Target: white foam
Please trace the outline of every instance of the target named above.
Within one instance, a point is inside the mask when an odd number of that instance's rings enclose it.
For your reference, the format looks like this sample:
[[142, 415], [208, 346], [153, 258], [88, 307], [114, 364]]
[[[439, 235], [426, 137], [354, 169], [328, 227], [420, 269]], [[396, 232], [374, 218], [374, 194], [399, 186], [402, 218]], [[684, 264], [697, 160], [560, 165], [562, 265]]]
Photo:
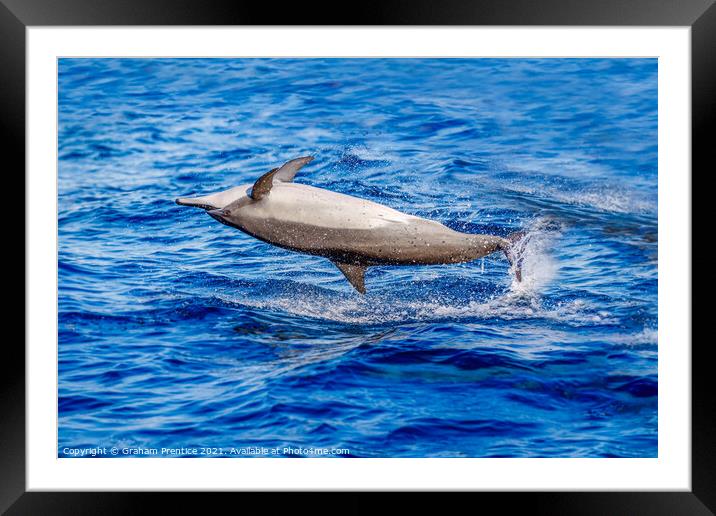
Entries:
[[510, 292], [484, 301], [473, 300], [459, 306], [439, 299], [423, 301], [405, 300], [376, 296], [356, 298], [331, 295], [297, 293], [269, 299], [256, 299], [244, 297], [232, 297], [218, 296], [225, 302], [251, 308], [284, 312], [297, 316], [350, 324], [371, 325], [421, 321], [425, 322], [449, 319], [549, 320], [575, 326], [587, 324], [610, 324], [615, 322], [606, 314], [597, 313], [583, 300], [574, 300], [546, 308], [538, 296], [526, 297]]
[[522, 260], [522, 282], [517, 282], [514, 278], [508, 292], [486, 299], [469, 301], [459, 304], [437, 297], [433, 299], [398, 299], [387, 293], [370, 293], [366, 297], [333, 293], [309, 293], [298, 291], [265, 299], [219, 296], [223, 301], [247, 307], [287, 312], [297, 316], [328, 320], [350, 324], [378, 324], [449, 319], [484, 319], [499, 318], [504, 320], [527, 319], [543, 319], [556, 320], [568, 324], [610, 323], [609, 314], [596, 312], [581, 300], [573, 300], [548, 308], [543, 305], [541, 292], [556, 276], [559, 266], [548, 251], [559, 236], [559, 231], [550, 226], [550, 221], [538, 218], [530, 225], [526, 235], [516, 244]]
[[578, 190], [542, 185], [538, 188], [528, 186], [522, 183], [509, 184], [509, 190], [523, 194], [536, 196], [540, 198], [547, 199], [570, 205], [591, 208], [604, 212], [627, 214], [647, 214], [656, 212], [655, 201], [622, 188], [605, 186], [598, 188], [586, 188]]
[[629, 334], [624, 334], [612, 337], [611, 340], [619, 344], [630, 346], [635, 346], [647, 344], [658, 344], [658, 329], [645, 326], [641, 332]]

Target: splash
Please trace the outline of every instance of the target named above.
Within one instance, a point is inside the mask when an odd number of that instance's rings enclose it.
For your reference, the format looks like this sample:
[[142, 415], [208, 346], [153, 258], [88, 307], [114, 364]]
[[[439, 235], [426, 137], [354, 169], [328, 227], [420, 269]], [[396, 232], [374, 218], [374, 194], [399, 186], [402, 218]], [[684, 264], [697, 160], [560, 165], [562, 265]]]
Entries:
[[521, 281], [517, 281], [513, 269], [512, 274], [513, 279], [510, 288], [510, 294], [520, 297], [536, 297], [555, 277], [559, 268], [556, 261], [550, 252], [561, 232], [561, 225], [548, 218], [538, 218], [530, 224], [524, 236], [514, 244], [514, 251], [521, 265], [522, 275]]
[[[505, 320], [544, 319], [555, 320], [569, 324], [590, 324], [607, 322], [607, 317], [603, 314], [594, 313], [585, 302], [578, 300], [558, 303], [549, 307], [544, 306], [542, 295], [544, 288], [556, 277], [559, 267], [550, 251], [560, 234], [561, 226], [551, 219], [539, 218], [529, 224], [525, 235], [515, 244], [522, 262], [522, 281], [518, 283], [512, 274], [512, 282], [506, 290], [494, 285], [487, 292], [477, 295], [467, 290], [462, 298], [448, 298], [437, 295], [426, 299], [425, 292], [414, 289], [399, 292], [379, 290], [360, 297], [352, 293], [339, 292], [327, 289], [301, 288], [273, 294], [266, 298], [217, 296], [224, 302], [245, 307], [285, 312], [295, 316], [326, 320], [348, 324], [367, 325], [392, 324], [406, 322], [473, 319], [478, 320]], [[483, 271], [481, 264], [478, 270]]]
[[294, 316], [353, 325], [377, 326], [442, 321], [474, 322], [490, 324], [494, 321], [551, 321], [570, 326], [588, 326], [613, 323], [614, 319], [603, 313], [596, 312], [587, 302], [578, 299], [548, 306], [537, 295], [527, 296], [509, 290], [503, 294], [499, 294], [487, 299], [473, 299], [460, 304], [438, 299], [428, 300], [398, 299], [383, 292], [376, 293], [363, 298], [355, 298], [352, 294], [344, 295], [329, 291], [306, 293], [299, 293], [266, 299], [218, 296], [223, 302], [238, 307], [282, 312]]

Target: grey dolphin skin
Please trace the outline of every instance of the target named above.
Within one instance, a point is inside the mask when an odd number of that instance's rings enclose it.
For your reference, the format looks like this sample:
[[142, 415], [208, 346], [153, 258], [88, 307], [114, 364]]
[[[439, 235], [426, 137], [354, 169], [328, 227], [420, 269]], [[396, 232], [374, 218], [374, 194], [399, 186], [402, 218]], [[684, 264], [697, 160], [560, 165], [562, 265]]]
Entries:
[[437, 222], [405, 214], [377, 203], [347, 195], [292, 182], [299, 169], [313, 160], [312, 155], [292, 160], [260, 177], [255, 183], [238, 186], [225, 191], [194, 198], [178, 198], [177, 204], [202, 208], [217, 221], [240, 230], [264, 242], [293, 251], [326, 257], [334, 263], [358, 292], [365, 294], [365, 270], [372, 265], [429, 265], [468, 262], [498, 251], [503, 252], [513, 267], [517, 280], [521, 281], [520, 264], [513, 251], [513, 242], [523, 234], [517, 233], [506, 238], [491, 235], [469, 234], [455, 231]]

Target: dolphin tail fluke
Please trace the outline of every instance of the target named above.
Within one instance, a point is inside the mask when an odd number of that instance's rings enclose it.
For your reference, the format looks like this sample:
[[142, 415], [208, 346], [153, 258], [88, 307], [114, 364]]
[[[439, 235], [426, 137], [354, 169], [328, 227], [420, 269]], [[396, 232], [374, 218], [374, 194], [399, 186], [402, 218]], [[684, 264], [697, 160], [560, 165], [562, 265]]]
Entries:
[[359, 293], [364, 294], [366, 293], [365, 284], [365, 274], [367, 267], [365, 266], [345, 263], [334, 261], [333, 263], [336, 265], [350, 283]]
[[523, 253], [524, 249], [523, 245], [524, 241], [523, 240], [527, 233], [526, 231], [519, 231], [511, 234], [506, 237], [507, 244], [501, 248], [504, 253], [514, 272], [518, 282], [522, 282], [522, 274], [521, 270], [523, 258]]

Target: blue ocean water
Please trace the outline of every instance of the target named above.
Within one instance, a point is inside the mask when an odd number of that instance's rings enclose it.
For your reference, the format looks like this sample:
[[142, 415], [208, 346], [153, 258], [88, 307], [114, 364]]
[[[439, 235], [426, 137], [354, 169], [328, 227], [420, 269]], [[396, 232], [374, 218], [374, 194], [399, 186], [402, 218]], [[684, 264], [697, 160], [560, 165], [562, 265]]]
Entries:
[[[59, 315], [58, 456], [77, 456], [77, 449], [102, 447], [168, 456], [193, 456], [188, 447], [223, 456], [266, 456], [266, 449], [279, 449], [279, 456], [313, 456], [324, 448], [349, 457], [657, 457], [657, 61], [653, 59], [60, 59], [59, 64]], [[308, 153], [317, 158], [296, 177], [296, 181], [361, 197], [468, 232], [504, 235], [525, 228], [524, 282], [515, 283], [501, 254], [461, 265], [369, 268], [366, 297], [357, 294], [328, 260], [275, 248], [216, 222], [201, 211], [174, 205], [175, 197], [213, 192], [252, 181], [275, 166]]]

